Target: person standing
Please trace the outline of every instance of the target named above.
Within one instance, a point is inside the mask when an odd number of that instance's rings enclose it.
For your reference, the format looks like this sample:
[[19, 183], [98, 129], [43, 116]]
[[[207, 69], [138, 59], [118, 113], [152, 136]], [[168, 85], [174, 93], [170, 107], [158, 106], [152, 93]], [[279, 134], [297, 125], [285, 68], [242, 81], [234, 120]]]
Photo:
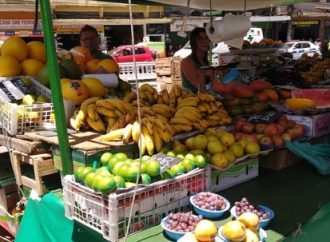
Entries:
[[190, 34], [190, 38], [191, 54], [182, 60], [180, 68], [181, 69], [182, 85], [187, 89], [194, 93], [202, 92], [202, 93], [212, 89], [212, 84], [210, 78], [206, 78], [206, 80], [198, 80], [198, 69], [203, 66], [209, 66], [209, 63], [207, 57], [209, 46], [210, 41], [206, 33], [205, 29], [200, 27], [196, 27]]
[[85, 25], [81, 28], [80, 33], [80, 45], [88, 49], [93, 57], [93, 58], [101, 60], [104, 59], [113, 59], [108, 55], [102, 52], [100, 48], [101, 41], [100, 40], [99, 35], [96, 29], [92, 26], [88, 25]]

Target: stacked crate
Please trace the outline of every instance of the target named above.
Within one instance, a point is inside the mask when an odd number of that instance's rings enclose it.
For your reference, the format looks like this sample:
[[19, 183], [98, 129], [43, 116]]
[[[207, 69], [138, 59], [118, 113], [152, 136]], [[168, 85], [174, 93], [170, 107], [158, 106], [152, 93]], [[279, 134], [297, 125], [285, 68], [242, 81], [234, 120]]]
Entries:
[[172, 60], [172, 78], [173, 84], [177, 84], [181, 85], [182, 81], [181, 76], [181, 71], [180, 67], [182, 58], [180, 57], [173, 57]]
[[160, 58], [156, 59], [156, 66], [157, 82], [165, 84], [167, 90], [170, 91], [173, 85], [173, 84], [177, 84], [181, 85], [180, 66], [181, 58], [175, 57], [172, 58], [170, 57], [166, 58]]

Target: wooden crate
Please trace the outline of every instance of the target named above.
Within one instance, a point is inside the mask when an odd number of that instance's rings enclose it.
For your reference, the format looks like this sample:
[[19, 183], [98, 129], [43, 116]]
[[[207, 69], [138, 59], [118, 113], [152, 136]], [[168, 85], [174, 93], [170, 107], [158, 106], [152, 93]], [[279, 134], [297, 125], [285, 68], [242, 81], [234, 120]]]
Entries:
[[[54, 167], [53, 161], [52, 159], [52, 155], [47, 153], [43, 154], [31, 155], [26, 154], [16, 151], [11, 151], [13, 156], [13, 167], [15, 175], [17, 185], [24, 185], [30, 188], [35, 190], [39, 195], [43, 195], [44, 191], [42, 183], [42, 177], [48, 175], [52, 174], [57, 172]], [[21, 167], [22, 164], [27, 164], [33, 166], [34, 179], [22, 174]]]
[[172, 58], [168, 57], [170, 58], [157, 58], [155, 63], [156, 74], [159, 76], [167, 75], [171, 75], [172, 73]]
[[181, 69], [180, 67], [182, 58], [180, 57], [173, 57], [172, 62], [172, 75], [181, 79]]
[[282, 149], [284, 150], [279, 150], [271, 152], [265, 156], [261, 156], [259, 160], [260, 160], [259, 164], [261, 168], [262, 167], [275, 170], [281, 170], [290, 166], [291, 166], [296, 163], [300, 160], [300, 158], [290, 151], [286, 149]]
[[172, 76], [157, 76], [156, 81], [162, 83], [171, 84], [172, 82]]

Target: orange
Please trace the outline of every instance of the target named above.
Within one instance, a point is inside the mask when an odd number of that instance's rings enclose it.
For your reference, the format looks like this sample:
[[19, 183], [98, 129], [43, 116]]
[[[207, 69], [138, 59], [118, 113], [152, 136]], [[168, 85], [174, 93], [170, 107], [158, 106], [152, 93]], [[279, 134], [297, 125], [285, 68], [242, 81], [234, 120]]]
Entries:
[[10, 77], [20, 75], [21, 71], [21, 67], [19, 62], [14, 58], [10, 56], [0, 56], [0, 76], [6, 77]]
[[37, 75], [42, 67], [43, 67], [43, 62], [39, 61], [41, 60], [33, 59], [26, 59], [21, 62], [22, 72], [23, 75], [36, 76], [38, 76]]
[[119, 72], [119, 65], [112, 59], [103, 59], [105, 60], [101, 60], [97, 65], [97, 72], [100, 73], [98, 72], [105, 73], [103, 72], [110, 73], [114, 73]]
[[70, 52], [72, 53], [73, 60], [77, 63], [86, 63], [91, 60], [93, 59], [93, 58], [90, 53], [90, 51], [86, 48], [81, 46], [77, 46], [73, 48], [72, 48]]
[[106, 89], [103, 84], [100, 80], [96, 78], [90, 77], [91, 78], [86, 78], [82, 79], [82, 81], [87, 87], [89, 91], [91, 97], [99, 97], [104, 95], [106, 91]]
[[44, 43], [40, 41], [32, 41], [28, 43], [27, 42], [28, 54], [28, 58], [36, 59], [44, 63], [46, 62], [46, 52]]
[[97, 66], [100, 61], [99, 59], [93, 59], [91, 60], [86, 63], [87, 73], [90, 74], [96, 73], [97, 69]]
[[10, 37], [4, 41], [1, 47], [1, 55], [4, 56], [10, 56], [14, 58], [20, 62], [21, 61], [27, 58], [28, 53], [28, 49], [26, 44], [24, 40], [20, 38], [16, 37]]

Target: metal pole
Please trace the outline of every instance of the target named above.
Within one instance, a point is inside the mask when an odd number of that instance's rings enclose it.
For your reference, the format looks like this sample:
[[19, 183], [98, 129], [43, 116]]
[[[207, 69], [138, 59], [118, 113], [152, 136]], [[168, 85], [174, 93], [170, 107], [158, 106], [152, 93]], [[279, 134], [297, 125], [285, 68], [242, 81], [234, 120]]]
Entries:
[[40, 3], [41, 9], [42, 23], [42, 27], [43, 31], [47, 57], [47, 62], [50, 80], [50, 84], [52, 97], [52, 101], [54, 105], [55, 114], [56, 120], [56, 126], [61, 158], [63, 170], [63, 174], [73, 174], [73, 168], [70, 151], [66, 123], [66, 119], [64, 111], [63, 100], [59, 78], [59, 73], [56, 53], [52, 21], [51, 9], [49, 0], [41, 0]]

